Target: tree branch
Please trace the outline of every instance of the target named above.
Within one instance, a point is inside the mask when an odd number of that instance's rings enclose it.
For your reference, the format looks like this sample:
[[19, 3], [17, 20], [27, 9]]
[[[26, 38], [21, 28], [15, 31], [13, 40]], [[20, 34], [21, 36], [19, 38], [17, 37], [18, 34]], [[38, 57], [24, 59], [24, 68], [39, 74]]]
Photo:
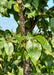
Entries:
[[25, 29], [24, 20], [25, 22], [23, 15], [23, 11], [22, 6], [23, 8], [22, 1], [23, 0], [17, 0], [19, 4], [20, 12], [18, 13], [19, 17], [20, 27], [22, 37], [24, 34], [25, 36]]
[[[20, 12], [18, 13], [19, 17], [20, 27], [21, 32], [21, 36], [25, 36], [26, 31], [25, 30], [25, 20], [23, 14], [23, 10], [22, 6], [23, 8], [22, 1], [23, 0], [17, 0], [19, 4]], [[30, 63], [27, 59], [26, 61], [26, 56], [25, 59], [23, 62], [23, 74], [26, 75], [30, 75]], [[25, 42], [25, 41], [26, 40], [22, 41]]]
[[47, 12], [51, 10], [52, 11], [54, 11], [54, 6], [52, 7], [51, 8], [47, 10]]
[[40, 18], [41, 18], [41, 15], [46, 16], [47, 14], [47, 17], [51, 16], [50, 11], [54, 11], [54, 6], [52, 7], [45, 12], [42, 12], [40, 15], [36, 16], [34, 21], [31, 21], [31, 28], [27, 29], [29, 28], [26, 28], [26, 31], [28, 31], [32, 33], [32, 31]]
[[33, 27], [30, 28], [30, 32], [33, 30], [38, 21], [41, 16], [39, 15], [37, 16], [36, 16], [34, 21], [31, 22], [31, 26]]
[[27, 35], [27, 31], [28, 32], [32, 33], [32, 31], [37, 23], [39, 19], [41, 16], [42, 15], [37, 15], [39, 16], [36, 16], [34, 21], [31, 21], [31, 28], [26, 28], [28, 27], [25, 28], [26, 32]]

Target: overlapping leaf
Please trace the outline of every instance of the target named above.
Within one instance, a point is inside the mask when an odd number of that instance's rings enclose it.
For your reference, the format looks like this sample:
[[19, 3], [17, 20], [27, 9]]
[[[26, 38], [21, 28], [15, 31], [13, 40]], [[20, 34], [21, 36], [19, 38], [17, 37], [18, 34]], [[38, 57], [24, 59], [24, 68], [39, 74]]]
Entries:
[[26, 45], [26, 49], [33, 63], [36, 64], [38, 59], [39, 59], [39, 58], [41, 54], [41, 49], [42, 49], [40, 44], [34, 40], [33, 39], [33, 43], [31, 40], [29, 40]]
[[37, 36], [36, 37], [36, 38], [41, 44], [45, 50], [46, 54], [52, 54], [52, 52], [51, 47], [49, 43], [43, 36], [39, 35]]
[[8, 56], [11, 56], [13, 52], [14, 48], [12, 43], [10, 42], [6, 43], [5, 42], [4, 46], [6, 53]]
[[33, 37], [28, 31], [26, 38], [28, 40], [32, 39]]
[[20, 9], [18, 4], [17, 2], [14, 6], [14, 10], [17, 12], [20, 12]]
[[4, 46], [4, 42], [5, 42], [4, 38], [0, 38], [0, 48], [1, 50]]

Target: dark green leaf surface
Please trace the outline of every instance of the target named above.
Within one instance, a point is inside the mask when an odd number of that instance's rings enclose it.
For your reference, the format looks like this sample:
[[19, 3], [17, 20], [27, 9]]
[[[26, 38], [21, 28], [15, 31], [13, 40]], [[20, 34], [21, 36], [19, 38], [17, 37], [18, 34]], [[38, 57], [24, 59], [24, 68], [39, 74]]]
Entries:
[[54, 18], [52, 18], [51, 21], [51, 29], [54, 33]]
[[37, 9], [39, 4], [39, 0], [33, 0], [32, 3], [33, 6]]

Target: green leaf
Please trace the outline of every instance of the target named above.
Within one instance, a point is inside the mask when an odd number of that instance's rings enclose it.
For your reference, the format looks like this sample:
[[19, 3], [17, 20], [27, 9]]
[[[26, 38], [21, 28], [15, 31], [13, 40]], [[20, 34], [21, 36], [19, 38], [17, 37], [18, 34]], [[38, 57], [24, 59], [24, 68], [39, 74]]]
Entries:
[[51, 46], [50, 45], [46, 39], [42, 36], [41, 35], [37, 35], [36, 38], [41, 44], [45, 50], [45, 53], [48, 54], [52, 54]]
[[14, 48], [12, 43], [10, 42], [6, 43], [5, 42], [4, 46], [6, 53], [8, 56], [11, 56], [13, 52]]
[[37, 16], [37, 14], [35, 10], [29, 13], [27, 13], [29, 19], [30, 18]]
[[4, 31], [4, 35], [7, 36], [12, 36], [11, 32], [7, 29], [7, 30]]
[[52, 59], [51, 61], [47, 60], [49, 61], [45, 61], [45, 64], [46, 66], [49, 73], [49, 70], [51, 70], [52, 64]]
[[21, 36], [19, 37], [15, 37], [15, 39], [19, 42], [17, 43], [21, 43], [25, 38], [25, 36]]
[[4, 0], [0, 0], [0, 5], [4, 7], [4, 10], [6, 8], [11, 9], [12, 8], [12, 4], [16, 3], [12, 0], [10, 1]]
[[36, 67], [37, 73], [41, 73], [41, 72], [40, 68], [36, 65]]
[[29, 40], [26, 45], [26, 49], [33, 63], [36, 64], [41, 54], [41, 51], [42, 49], [40, 44], [34, 40], [33, 41]]
[[46, 65], [48, 73], [50, 70], [51, 72], [52, 67], [54, 62], [53, 63], [53, 58], [50, 56], [46, 56], [45, 60], [44, 61], [45, 65]]
[[12, 0], [8, 2], [7, 5], [8, 5], [7, 8], [10, 9], [12, 8], [12, 4], [14, 4], [14, 0], [13, 2]]
[[3, 7], [3, 6], [0, 6], [0, 13], [1, 13], [6, 16], [8, 16], [7, 10], [8, 9]]
[[27, 8], [30, 8], [32, 6], [28, 3], [27, 2], [24, 6]]
[[29, 9], [31, 12], [32, 9], [30, 4], [28, 3], [27, 2], [24, 6], [24, 7]]
[[20, 25], [18, 25], [18, 27], [16, 29], [16, 34], [20, 34], [21, 33], [20, 29]]
[[23, 69], [20, 67], [18, 67], [19, 71], [18, 75], [23, 75]]
[[33, 6], [37, 9], [39, 4], [39, 0], [33, 0], [32, 3]]
[[8, 1], [6, 0], [0, 0], [0, 5], [6, 6], [6, 5]]
[[33, 36], [28, 32], [26, 38], [27, 40], [32, 39]]
[[[4, 36], [4, 31], [2, 30], [0, 30], [0, 36]], [[1, 38], [0, 37], [0, 39], [1, 39]]]
[[51, 18], [51, 29], [54, 33], [54, 18]]
[[6, 55], [6, 53], [3, 49], [2, 54], [2, 58], [4, 59]]
[[0, 49], [2, 49], [4, 45], [3, 41], [0, 41]]
[[27, 3], [31, 3], [32, 0], [24, 0], [23, 2], [24, 4]]
[[4, 38], [0, 38], [0, 48], [1, 50], [4, 46], [4, 40], [5, 42]]
[[0, 8], [0, 13], [4, 12], [4, 9], [1, 5]]
[[[13, 8], [12, 7], [13, 4], [15, 4], [15, 1], [11, 0], [12, 1], [4, 0], [0, 0], [0, 13], [4, 16], [9, 17], [9, 9]], [[11, 9], [10, 11], [11, 14]]]
[[8, 75], [15, 75], [13, 73], [8, 72], [7, 71]]

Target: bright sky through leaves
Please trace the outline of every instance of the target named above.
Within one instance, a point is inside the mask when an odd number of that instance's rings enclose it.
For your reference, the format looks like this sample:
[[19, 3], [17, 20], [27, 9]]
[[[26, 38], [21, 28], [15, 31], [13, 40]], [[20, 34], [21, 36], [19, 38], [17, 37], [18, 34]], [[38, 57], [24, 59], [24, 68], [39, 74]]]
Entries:
[[[14, 33], [15, 32], [18, 25], [17, 24], [13, 17], [13, 15], [10, 15], [10, 18], [3, 17], [2, 18], [0, 14], [0, 26], [1, 26], [3, 30], [9, 29], [9, 30], [13, 29]], [[49, 0], [48, 3], [48, 8], [52, 8], [50, 7], [54, 6], [53, 0]]]

